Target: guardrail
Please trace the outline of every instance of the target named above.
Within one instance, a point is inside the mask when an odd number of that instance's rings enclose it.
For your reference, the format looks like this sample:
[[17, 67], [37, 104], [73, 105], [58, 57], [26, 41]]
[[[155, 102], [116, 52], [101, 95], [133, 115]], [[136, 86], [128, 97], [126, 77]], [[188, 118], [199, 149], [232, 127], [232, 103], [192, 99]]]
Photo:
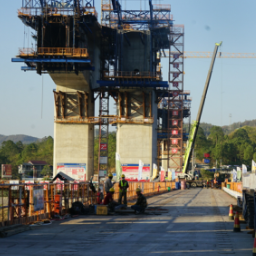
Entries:
[[64, 56], [69, 57], [86, 58], [89, 56], [87, 48], [77, 48], [63, 47], [65, 48], [59, 47], [38, 47], [37, 51], [32, 48], [20, 48], [19, 51], [19, 55], [20, 57], [27, 56], [36, 56], [40, 55], [45, 56]]
[[[89, 182], [83, 183], [66, 184], [62, 183], [46, 184], [0, 184], [0, 226], [6, 226], [16, 224], [26, 224], [32, 221], [48, 218], [57, 210], [60, 213], [68, 212], [74, 201], [81, 201], [84, 205], [88, 205], [96, 203], [96, 194], [89, 190]], [[41, 196], [37, 189], [41, 188]], [[59, 201], [56, 201], [56, 195], [58, 195]]]
[[[22, 8], [18, 10], [18, 16], [41, 16], [42, 14], [46, 16], [72, 16], [77, 13], [75, 13], [73, 8], [53, 8], [47, 7], [49, 8], [45, 8], [43, 12], [41, 8]], [[98, 18], [98, 14], [95, 8], [93, 7], [83, 7], [81, 8], [80, 9], [80, 15], [93, 15], [97, 18]]]
[[103, 79], [110, 79], [114, 78], [119, 79], [151, 79], [160, 80], [161, 76], [160, 74], [156, 72], [141, 71], [115, 71], [117, 72], [111, 71], [105, 71], [103, 75]]
[[[81, 183], [47, 183], [33, 184], [29, 183], [23, 184], [0, 184], [0, 226], [7, 226], [17, 224], [27, 224], [37, 220], [37, 221], [51, 217], [55, 214], [64, 214], [69, 212], [73, 202], [79, 201], [83, 203], [83, 205], [88, 206], [97, 202], [97, 193], [93, 193], [89, 188], [89, 182], [83, 182]], [[170, 182], [129, 182], [129, 188], [127, 192], [127, 199], [130, 200], [136, 199], [136, 188], [140, 187], [144, 195], [149, 196], [169, 191], [171, 189], [175, 189], [175, 182], [168, 181]], [[118, 182], [115, 185], [115, 190], [114, 199], [118, 201], [119, 193]]]
[[[167, 181], [165, 182], [129, 182], [129, 188], [127, 191], [127, 199], [129, 200], [133, 200], [137, 198], [136, 190], [138, 187], [142, 189], [142, 193], [146, 196], [152, 196], [157, 194], [166, 192], [170, 190], [175, 189], [175, 181]], [[119, 185], [116, 183], [114, 186], [115, 190], [114, 199], [117, 200], [118, 200], [119, 194]]]
[[145, 118], [139, 118], [113, 117], [87, 117], [89, 118], [70, 117], [62, 118], [60, 117], [56, 118], [55, 116], [54, 121], [57, 123], [80, 123], [97, 124], [101, 123], [103, 119], [107, 119], [109, 120], [109, 124], [113, 124], [117, 123], [126, 124], [124, 123], [131, 124], [153, 124], [154, 122], [154, 118], [147, 117]]

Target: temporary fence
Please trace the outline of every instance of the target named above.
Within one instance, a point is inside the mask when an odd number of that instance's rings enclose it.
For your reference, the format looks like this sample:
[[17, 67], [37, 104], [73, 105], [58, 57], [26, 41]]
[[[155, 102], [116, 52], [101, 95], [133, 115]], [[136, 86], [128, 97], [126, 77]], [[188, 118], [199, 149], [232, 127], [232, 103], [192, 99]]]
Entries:
[[[129, 182], [129, 188], [127, 191], [127, 198], [128, 200], [132, 200], [136, 198], [137, 197], [136, 193], [136, 189], [139, 188], [141, 188], [142, 192], [145, 196], [150, 196], [169, 191], [173, 189], [175, 189], [175, 182], [171, 181], [167, 181], [169, 182]], [[115, 184], [115, 187], [114, 185], [115, 190], [114, 199], [117, 200], [119, 196], [119, 184]]]
[[73, 202], [80, 201], [85, 205], [96, 204], [96, 194], [89, 189], [89, 182], [85, 183], [78, 183], [70, 184], [66, 183], [42, 184], [0, 184], [0, 226], [6, 226], [16, 224], [26, 224], [33, 221], [48, 218], [54, 214], [60, 214], [67, 213], [71, 207]]
[[[85, 207], [97, 203], [97, 193], [94, 193], [90, 190], [88, 182], [83, 182], [81, 183], [55, 183], [33, 184], [29, 183], [17, 184], [0, 184], [0, 226], [7, 226], [17, 224], [27, 224], [31, 222], [49, 218], [57, 214], [60, 215], [67, 213], [72, 206], [72, 203], [77, 201], [82, 202]], [[127, 192], [127, 199], [132, 200], [136, 198], [136, 189], [141, 187], [142, 193], [146, 196], [151, 196], [169, 191], [175, 188], [175, 182], [129, 182], [129, 188]], [[119, 190], [117, 182], [115, 188], [114, 200], [117, 200], [119, 196]]]
[[243, 186], [242, 182], [222, 182], [221, 186], [222, 188], [225, 187], [232, 190], [237, 192], [242, 193], [243, 187]]

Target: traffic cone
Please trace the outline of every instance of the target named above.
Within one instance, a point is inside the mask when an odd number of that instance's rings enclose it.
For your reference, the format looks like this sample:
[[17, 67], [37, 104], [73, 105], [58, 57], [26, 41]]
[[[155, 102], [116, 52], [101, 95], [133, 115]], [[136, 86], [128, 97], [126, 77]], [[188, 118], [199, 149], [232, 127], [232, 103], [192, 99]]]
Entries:
[[233, 209], [233, 205], [231, 203], [229, 210], [229, 219], [232, 220], [234, 219]]
[[253, 247], [253, 250], [252, 253], [253, 251], [252, 255], [255, 256], [256, 256], [256, 232], [255, 235]]
[[236, 232], [240, 232], [241, 231], [240, 228], [239, 216], [238, 213], [236, 213], [234, 219], [234, 230], [232, 231]]

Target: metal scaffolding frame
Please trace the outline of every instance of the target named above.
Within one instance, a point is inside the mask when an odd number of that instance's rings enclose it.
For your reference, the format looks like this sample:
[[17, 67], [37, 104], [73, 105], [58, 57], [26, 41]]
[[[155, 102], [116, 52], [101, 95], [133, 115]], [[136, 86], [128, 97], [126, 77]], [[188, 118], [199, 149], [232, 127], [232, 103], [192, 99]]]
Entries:
[[101, 119], [99, 125], [99, 142], [98, 163], [98, 176], [100, 181], [100, 176], [102, 171], [102, 177], [105, 177], [104, 172], [105, 170], [107, 174], [108, 172], [108, 147], [109, 127], [109, 118], [108, 120], [109, 114], [109, 92], [105, 91], [101, 91], [99, 96], [99, 116]]
[[183, 95], [184, 87], [184, 59], [179, 57], [184, 54], [184, 25], [175, 25], [170, 28], [170, 32], [169, 67], [169, 82], [172, 87], [168, 94], [168, 98], [167, 102], [168, 106], [168, 132], [167, 145], [168, 157], [167, 164], [168, 168], [173, 169], [176, 171], [182, 171], [183, 159], [184, 152], [183, 137], [183, 103], [184, 99]]

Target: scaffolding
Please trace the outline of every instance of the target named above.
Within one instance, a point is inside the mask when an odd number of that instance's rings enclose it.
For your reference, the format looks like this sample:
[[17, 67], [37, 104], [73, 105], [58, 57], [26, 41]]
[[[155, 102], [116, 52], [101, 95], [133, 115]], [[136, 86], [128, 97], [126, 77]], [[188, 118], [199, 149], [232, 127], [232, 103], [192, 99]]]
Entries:
[[184, 86], [184, 58], [180, 58], [184, 53], [184, 25], [173, 25], [170, 29], [170, 33], [169, 64], [169, 82], [172, 87], [168, 94], [168, 98], [167, 102], [168, 106], [168, 137], [167, 141], [168, 151], [168, 156], [167, 165], [169, 169], [181, 172], [182, 170], [184, 150], [183, 139], [183, 116], [184, 108], [183, 104], [184, 100], [183, 96]]

